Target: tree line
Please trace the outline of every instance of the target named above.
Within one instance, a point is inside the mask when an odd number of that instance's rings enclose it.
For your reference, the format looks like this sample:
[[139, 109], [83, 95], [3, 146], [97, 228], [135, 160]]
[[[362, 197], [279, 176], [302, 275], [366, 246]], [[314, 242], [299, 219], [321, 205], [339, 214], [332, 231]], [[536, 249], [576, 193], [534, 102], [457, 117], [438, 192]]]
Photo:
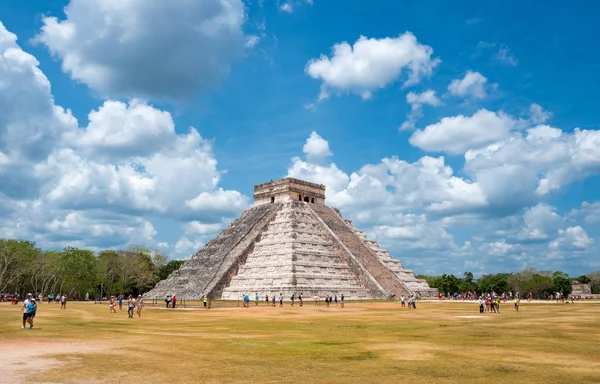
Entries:
[[452, 274], [444, 274], [440, 276], [429, 276], [419, 275], [428, 282], [430, 287], [436, 288], [442, 293], [452, 295], [456, 293], [473, 292], [480, 294], [492, 292], [500, 293], [519, 292], [523, 296], [531, 292], [534, 299], [544, 299], [558, 292], [566, 296], [572, 292], [572, 283], [590, 284], [592, 294], [600, 294], [600, 271], [572, 278], [560, 271], [539, 271], [532, 268], [528, 268], [520, 272], [510, 273], [486, 274], [475, 280], [472, 272], [465, 272], [462, 277], [457, 277]]
[[149, 250], [133, 244], [124, 250], [104, 250], [97, 253], [87, 249], [68, 247], [60, 251], [39, 249], [32, 241], [8, 239], [0, 239], [0, 293], [18, 293], [22, 295], [27, 292], [49, 294], [65, 293], [70, 297], [80, 298], [89, 293], [90, 298], [101, 297], [113, 294], [141, 294], [153, 288], [158, 281], [166, 278], [184, 263], [180, 260], [170, 260], [156, 250]]

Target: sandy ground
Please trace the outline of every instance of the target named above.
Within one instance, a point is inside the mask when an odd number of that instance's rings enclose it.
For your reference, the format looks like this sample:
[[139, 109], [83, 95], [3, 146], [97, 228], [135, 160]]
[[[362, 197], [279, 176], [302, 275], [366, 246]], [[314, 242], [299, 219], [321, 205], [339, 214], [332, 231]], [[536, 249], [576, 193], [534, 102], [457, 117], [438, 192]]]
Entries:
[[61, 342], [41, 342], [39, 341], [33, 342], [29, 340], [27, 342], [17, 343], [18, 342], [7, 343], [3, 342], [0, 346], [0, 365], [1, 369], [0, 384], [28, 383], [43, 384], [43, 381], [30, 381], [26, 378], [31, 374], [38, 375], [46, 371], [59, 368], [62, 363], [51, 356], [61, 354], [70, 354], [100, 352], [107, 347], [100, 344]]

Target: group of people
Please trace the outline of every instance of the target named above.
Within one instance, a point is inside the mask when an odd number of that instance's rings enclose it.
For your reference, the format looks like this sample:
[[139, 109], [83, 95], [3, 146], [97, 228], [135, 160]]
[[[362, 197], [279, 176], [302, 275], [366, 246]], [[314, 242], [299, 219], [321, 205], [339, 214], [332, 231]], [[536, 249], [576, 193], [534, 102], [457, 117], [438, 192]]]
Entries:
[[165, 298], [166, 308], [172, 307], [170, 308], [176, 308], [177, 299], [176, 295], [170, 296], [172, 295], [167, 295], [166, 300]]
[[[278, 302], [280, 307], [284, 307], [284, 296], [281, 292], [277, 298], [275, 295], [270, 296], [267, 294], [265, 294], [264, 301], [269, 306], [276, 307]], [[344, 296], [345, 295], [341, 294], [338, 301], [338, 295], [326, 295], [325, 300], [326, 305], [328, 308], [330, 304], [335, 301], [335, 304], [344, 307]], [[303, 293], [298, 294], [298, 297], [294, 292], [290, 297], [290, 305], [294, 307], [296, 300], [298, 300], [299, 306], [303, 307], [304, 300]], [[250, 307], [250, 297], [247, 293], [241, 296], [242, 306], [245, 307]], [[255, 306], [258, 306], [261, 299], [257, 291], [254, 298]], [[320, 298], [317, 294], [314, 298], [315, 306], [320, 305]]]
[[[128, 318], [133, 318], [135, 311], [139, 318], [141, 318], [142, 310], [144, 306], [144, 301], [142, 295], [138, 295], [137, 299], [130, 295], [129, 295], [127, 300]], [[119, 310], [121, 310], [124, 299], [124, 295], [122, 294], [117, 297], [111, 295], [109, 302], [109, 309], [110, 313], [117, 313], [116, 308], [117, 304], [119, 306]]]
[[417, 297], [414, 293], [406, 298], [405, 297], [404, 295], [401, 295], [400, 299], [401, 305], [402, 308], [406, 307], [407, 302], [408, 304], [408, 309], [416, 309], [416, 303]]
[[28, 293], [22, 305], [23, 316], [21, 329], [25, 329], [27, 323], [29, 326], [29, 330], [33, 329], [34, 325], [34, 319], [36, 315], [37, 308], [37, 304], [36, 300], [31, 293]]

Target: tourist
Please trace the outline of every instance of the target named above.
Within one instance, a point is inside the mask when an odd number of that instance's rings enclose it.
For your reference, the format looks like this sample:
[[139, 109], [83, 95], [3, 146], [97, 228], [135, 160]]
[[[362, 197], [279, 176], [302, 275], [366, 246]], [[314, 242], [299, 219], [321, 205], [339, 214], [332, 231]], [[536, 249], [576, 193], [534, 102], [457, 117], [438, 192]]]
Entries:
[[138, 318], [141, 318], [141, 315], [143, 307], [143, 299], [142, 295], [138, 295], [137, 302], [137, 310]]
[[484, 302], [482, 297], [480, 296], [478, 301], [479, 307], [479, 312], [480, 314], [484, 313]]
[[405, 305], [405, 299], [404, 295], [401, 295], [400, 302], [401, 300], [401, 307], [403, 307], [404, 309]]
[[60, 309], [66, 309], [67, 302], [67, 298], [65, 294], [63, 293], [60, 298], [60, 302], [61, 304]]
[[245, 306], [248, 307], [249, 307], [249, 301], [250, 303], [249, 295], [246, 294], [245, 297]]
[[268, 307], [269, 304], [269, 297], [267, 293], [265, 296], [265, 300]]
[[519, 311], [520, 299], [518, 296], [515, 299], [514, 304], [514, 308], [517, 313]]
[[290, 298], [292, 308], [294, 306], [295, 296], [295, 294], [293, 293]]
[[25, 329], [26, 322], [27, 323], [29, 323], [29, 313], [30, 309], [29, 304], [31, 303], [32, 295], [28, 294], [23, 302], [22, 307], [23, 314], [22, 325], [21, 329]]
[[34, 325], [33, 323], [36, 315], [37, 308], [37, 304], [35, 298], [32, 298], [28, 306], [29, 311], [28, 316], [29, 330], [33, 329]]
[[298, 298], [299, 300], [299, 304], [301, 308], [303, 305], [303, 298], [302, 293], [300, 293]]
[[280, 305], [278, 306], [283, 307], [283, 299], [284, 301], [283, 295], [284, 294], [280, 293], [279, 298], [279, 303]]
[[115, 305], [115, 300], [114, 296], [111, 295], [109, 303], [109, 309], [110, 313], [116, 313], [116, 308], [115, 310], [116, 303]]
[[166, 306], [166, 308], [169, 308], [169, 305], [171, 301], [171, 296], [169, 295], [168, 294], [165, 300]]
[[498, 297], [496, 297], [495, 304], [496, 307], [495, 312], [500, 313], [500, 298]]
[[343, 309], [344, 307], [344, 294], [341, 294], [340, 299], [340, 304]]
[[177, 299], [175, 294], [174, 296], [173, 294], [173, 296], [171, 300], [173, 310], [176, 306]]
[[339, 305], [338, 300], [337, 294], [336, 296], [335, 294], [334, 299], [336, 306], [338, 306]]
[[122, 293], [118, 298], [119, 310], [122, 310], [122, 308], [124, 298]]
[[135, 299], [133, 299], [132, 295], [129, 295], [128, 300], [128, 316], [129, 318], [133, 318], [135, 305]]
[[326, 307], [329, 307], [329, 301], [330, 297], [327, 293], [325, 300], [326, 300]]
[[89, 293], [86, 292], [85, 299], [86, 302], [89, 301]]
[[203, 302], [204, 308], [207, 308], [207, 304], [208, 300], [207, 295], [204, 295], [203, 298]]
[[48, 303], [51, 303], [54, 297], [52, 293], [49, 293], [47, 297], [48, 301]]
[[256, 291], [255, 298], [255, 305], [258, 306], [259, 300], [259, 296], [257, 292]]

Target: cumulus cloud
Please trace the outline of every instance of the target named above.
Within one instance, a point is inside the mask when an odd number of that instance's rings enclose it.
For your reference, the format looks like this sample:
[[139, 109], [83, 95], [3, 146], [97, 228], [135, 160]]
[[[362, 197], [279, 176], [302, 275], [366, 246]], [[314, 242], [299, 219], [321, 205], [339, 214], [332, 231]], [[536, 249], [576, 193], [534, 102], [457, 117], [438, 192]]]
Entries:
[[209, 141], [203, 139], [197, 130], [191, 126], [186, 134], [176, 134], [171, 115], [139, 100], [133, 100], [128, 103], [110, 100], [89, 114], [89, 125], [80, 128], [74, 116], [54, 104], [49, 81], [39, 69], [37, 60], [16, 45], [16, 36], [10, 33], [0, 24], [0, 152], [0, 199], [4, 207], [0, 221], [0, 236], [34, 239], [42, 246], [76, 245], [95, 248], [121, 245], [132, 242], [152, 246], [157, 233], [151, 220], [158, 217], [182, 221], [200, 220], [207, 225], [222, 223], [224, 219], [236, 216], [248, 203], [248, 198], [237, 191], [225, 190], [218, 186], [221, 175]]
[[313, 131], [307, 140], [303, 147], [303, 151], [306, 156], [308, 161], [316, 163], [320, 163], [327, 157], [331, 156], [332, 154], [329, 148], [328, 142], [315, 132]]
[[74, 79], [87, 85], [104, 96], [116, 97], [170, 100], [183, 100], [216, 84], [218, 80], [228, 73], [231, 62], [243, 56], [246, 39], [241, 29], [245, 19], [244, 6], [241, 0], [167, 1], [122, 0], [118, 1], [88, 0], [71, 0], [65, 8], [66, 19], [60, 20], [55, 17], [44, 17], [41, 31], [35, 40], [44, 44], [54, 56], [61, 60], [62, 70]]
[[405, 130], [414, 129], [416, 120], [422, 117], [422, 106], [425, 105], [435, 106], [439, 106], [441, 103], [434, 90], [428, 90], [421, 93], [409, 92], [406, 97], [407, 103], [411, 104], [411, 112], [407, 116], [407, 120], [401, 125], [400, 130]]
[[324, 55], [317, 59], [310, 60], [305, 69], [306, 74], [313, 78], [322, 80], [320, 99], [329, 97], [330, 92], [349, 92], [361, 95], [365, 99], [369, 99], [374, 91], [383, 88], [405, 76], [405, 85], [418, 83], [422, 77], [429, 76], [440, 61], [437, 57], [432, 59], [433, 49], [418, 42], [415, 36], [410, 31], [393, 38], [388, 37], [379, 39], [362, 36], [351, 46], [346, 41], [333, 45], [331, 58]]
[[482, 99], [486, 97], [486, 90], [487, 78], [478, 72], [474, 72], [469, 70], [462, 79], [453, 79], [448, 87], [448, 91], [453, 95], [463, 97], [472, 97], [478, 99]]
[[587, 232], [580, 226], [573, 227], [570, 227], [564, 230], [558, 230], [559, 235], [557, 239], [548, 244], [550, 249], [556, 251], [579, 251], [584, 250], [590, 247], [594, 244], [594, 240], [588, 236]]
[[452, 117], [445, 117], [439, 122], [428, 126], [424, 129], [415, 131], [408, 141], [413, 145], [427, 151], [444, 152], [451, 154], [461, 154], [471, 149], [475, 149], [508, 137], [510, 131], [516, 126], [516, 122], [513, 118], [506, 114], [501, 112], [497, 113], [489, 111], [485, 109], [480, 109], [471, 117], [460, 115]]
[[45, 159], [53, 150], [63, 133], [77, 128], [77, 122], [70, 112], [54, 104], [49, 80], [38, 67], [39, 63], [35, 57], [23, 51], [16, 43], [17, 37], [6, 29], [0, 21], [0, 179], [0, 192], [14, 198], [28, 197], [33, 198], [37, 196], [39, 186], [45, 179], [45, 175], [36, 172], [35, 164]]
[[535, 124], [540, 124], [544, 123], [552, 117], [552, 113], [544, 110], [540, 105], [533, 103], [535, 104], [531, 104], [530, 109], [530, 120]]
[[[557, 128], [542, 125], [527, 129], [525, 133], [515, 132], [505, 139], [480, 149], [467, 151], [465, 155], [465, 170], [470, 174], [474, 175], [484, 170], [503, 169], [514, 167], [527, 170], [527, 174], [533, 177], [536, 183], [536, 194], [545, 195], [564, 186], [593, 174], [600, 174], [600, 131], [575, 129], [572, 133], [567, 133]], [[517, 181], [522, 179], [517, 175]]]

